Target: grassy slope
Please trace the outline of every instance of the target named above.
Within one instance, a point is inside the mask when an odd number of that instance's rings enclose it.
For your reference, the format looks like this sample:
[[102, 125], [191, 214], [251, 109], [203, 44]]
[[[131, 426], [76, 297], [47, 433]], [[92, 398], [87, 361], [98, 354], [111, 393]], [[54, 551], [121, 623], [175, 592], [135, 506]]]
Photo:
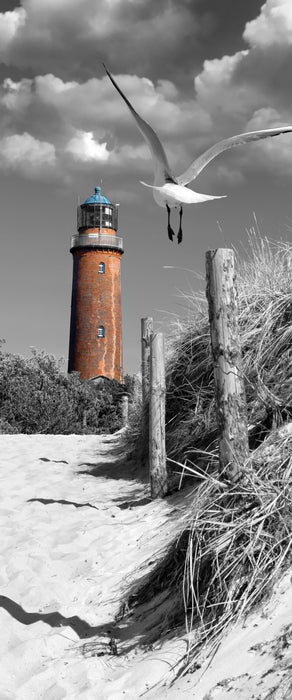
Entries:
[[[250, 255], [246, 262], [238, 264], [238, 289], [239, 319], [243, 359], [242, 364], [247, 398], [250, 438], [249, 481], [232, 493], [227, 493], [218, 479], [217, 463], [216, 417], [206, 302], [202, 296], [188, 298], [194, 309], [193, 322], [190, 326], [180, 322], [169, 355], [167, 369], [167, 456], [181, 465], [185, 465], [195, 487], [193, 503], [185, 519], [185, 525], [154, 570], [129, 600], [135, 606], [166, 591], [171, 602], [165, 628], [185, 620], [187, 629], [196, 631], [184, 662], [191, 668], [195, 655], [203, 642], [211, 637], [216, 644], [231, 623], [251, 610], [269, 590], [279, 572], [290, 559], [292, 504], [290, 492], [291, 474], [292, 434], [286, 426], [292, 418], [292, 248], [286, 243], [273, 243], [250, 236]], [[169, 462], [174, 469], [179, 467]]]

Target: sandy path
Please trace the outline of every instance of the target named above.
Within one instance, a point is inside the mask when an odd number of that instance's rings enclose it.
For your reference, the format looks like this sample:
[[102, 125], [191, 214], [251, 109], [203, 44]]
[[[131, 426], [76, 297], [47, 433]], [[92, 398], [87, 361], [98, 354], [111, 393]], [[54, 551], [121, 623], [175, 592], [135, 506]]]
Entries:
[[[116, 441], [93, 436], [2, 436], [0, 440], [1, 466], [0, 473], [2, 498], [0, 511], [1, 549], [0, 584], [1, 588], [0, 611], [1, 636], [0, 641], [1, 672], [0, 679], [0, 699], [57, 700], [61, 698], [104, 699], [135, 698], [146, 688], [149, 681], [149, 659], [135, 670], [129, 656], [121, 658], [113, 656], [94, 657], [81, 655], [81, 646], [98, 636], [101, 641], [97, 649], [108, 649], [109, 638], [102, 630], [103, 625], [109, 626], [118, 610], [121, 592], [126, 580], [131, 581], [135, 570], [161, 543], [162, 528], [171, 507], [164, 501], [143, 504], [148, 489], [141, 482], [77, 474], [82, 470], [88, 469], [88, 465], [110, 463], [119, 459], [108, 453]], [[154, 680], [165, 673], [167, 664], [162, 660], [155, 664]], [[134, 508], [118, 507], [130, 501], [136, 503]], [[128, 677], [131, 665], [131, 682]]]

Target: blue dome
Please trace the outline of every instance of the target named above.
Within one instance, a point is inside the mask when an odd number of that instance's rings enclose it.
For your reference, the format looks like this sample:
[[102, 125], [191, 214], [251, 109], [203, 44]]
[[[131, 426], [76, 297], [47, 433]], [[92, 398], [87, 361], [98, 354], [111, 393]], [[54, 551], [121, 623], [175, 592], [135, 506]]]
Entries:
[[101, 188], [97, 186], [96, 188], [95, 186], [95, 193], [84, 201], [83, 204], [92, 203], [98, 203], [111, 204], [111, 203], [109, 199], [103, 195], [101, 195]]

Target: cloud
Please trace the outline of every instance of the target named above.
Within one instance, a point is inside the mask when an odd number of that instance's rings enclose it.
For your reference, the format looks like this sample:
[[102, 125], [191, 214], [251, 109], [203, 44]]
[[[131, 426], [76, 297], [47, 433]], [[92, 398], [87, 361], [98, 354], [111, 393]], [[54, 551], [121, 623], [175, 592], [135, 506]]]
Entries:
[[23, 79], [19, 82], [14, 81], [8, 77], [3, 82], [2, 96], [0, 97], [2, 105], [6, 107], [9, 111], [13, 112], [17, 112], [25, 110], [29, 105], [31, 101], [31, 95], [32, 81], [29, 79]]
[[188, 72], [193, 69], [196, 53], [204, 39], [214, 32], [214, 23], [211, 12], [200, 10], [200, 2], [196, 1], [191, 3], [187, 0], [162, 0], [158, 3], [154, 0], [149, 0], [145, 3], [140, 0], [84, 0], [61, 0], [22, 0], [23, 7], [9, 13], [0, 13], [4, 33], [7, 24], [9, 28], [5, 37], [5, 61], [10, 65], [46, 73], [50, 71], [66, 79], [76, 77], [83, 80], [102, 72], [102, 60], [108, 60], [112, 71], [129, 72], [130, 65], [138, 73], [153, 76], [158, 68], [163, 70], [161, 75], [163, 79], [179, 74], [183, 77], [188, 63]]
[[276, 44], [282, 47], [286, 45], [292, 46], [292, 5], [290, 0], [267, 0], [262, 7], [259, 16], [246, 24], [245, 30], [243, 36], [246, 41], [253, 47], [261, 47], [266, 48]]
[[10, 51], [13, 41], [17, 34], [25, 24], [26, 18], [26, 11], [20, 7], [15, 9], [12, 11], [8, 11], [0, 14], [0, 60], [4, 61], [9, 60]]
[[40, 176], [48, 177], [50, 172], [55, 165], [56, 159], [55, 148], [51, 143], [39, 141], [26, 132], [22, 134], [15, 134], [4, 137], [0, 140], [0, 167], [4, 170], [8, 169], [19, 172], [26, 177], [33, 179]]
[[94, 140], [93, 132], [78, 131], [76, 134], [68, 143], [65, 150], [72, 155], [75, 160], [84, 162], [95, 161], [103, 162], [108, 160], [110, 154], [109, 154], [106, 143], [99, 143]]
[[[114, 163], [121, 169], [127, 170], [127, 165], [139, 160], [142, 177], [144, 167], [148, 173], [151, 156], [132, 119], [127, 108], [106, 76], [101, 79], [93, 78], [85, 82], [65, 81], [51, 74], [37, 76], [33, 79], [24, 78], [19, 81], [13, 81], [9, 78], [4, 80], [0, 90], [0, 103], [5, 113], [5, 129], [7, 133], [29, 131], [36, 139], [53, 143], [56, 149], [58, 160], [62, 161], [62, 154], [65, 153], [68, 167], [68, 154], [77, 162], [89, 163], [95, 160]], [[135, 106], [159, 133], [174, 164], [183, 160], [185, 149], [189, 147], [188, 140], [206, 133], [210, 127], [210, 122], [207, 112], [193, 99], [185, 99], [181, 98], [175, 85], [170, 81], [158, 80], [157, 85], [148, 79], [130, 75], [120, 75], [117, 79]]]
[[[207, 111], [213, 123], [214, 141], [225, 136], [254, 129], [262, 129], [274, 126], [291, 124], [292, 103], [291, 84], [292, 38], [292, 6], [290, 0], [266, 0], [258, 16], [253, 20], [247, 23], [243, 35], [248, 47], [229, 56], [205, 61], [201, 73], [195, 78], [195, 89], [198, 103]], [[232, 154], [230, 162], [238, 161], [238, 167], [246, 171], [251, 169], [291, 176], [292, 157], [291, 136], [288, 135], [240, 149]]]
[[[5, 60], [8, 65], [38, 73], [52, 73], [66, 80], [87, 80], [102, 73], [101, 62], [105, 61], [113, 72], [130, 73], [147, 76], [152, 80], [159, 78], [179, 84], [190, 95], [192, 76], [201, 69], [203, 58], [221, 56], [228, 44], [231, 50], [242, 47], [242, 28], [246, 20], [253, 18], [261, 4], [262, 0], [247, 0], [238, 4], [234, 13], [234, 0], [180, 0], [111, 0], [37, 0], [17, 0], [23, 7], [17, 8], [11, 13], [1, 13], [2, 25], [9, 25], [9, 31], [5, 32]], [[13, 16], [8, 20], [3, 17], [8, 14]]]
[[[254, 144], [255, 148], [251, 149], [249, 154], [247, 150], [244, 154], [246, 169], [252, 169], [253, 164], [264, 171], [268, 169], [272, 171], [273, 175], [282, 176], [292, 176], [292, 134], [283, 134], [260, 143]], [[247, 129], [252, 131], [261, 128], [264, 122], [266, 128], [273, 127], [274, 125], [281, 124], [285, 125], [279, 113], [274, 108], [265, 108], [256, 111], [247, 125]]]
[[[0, 36], [5, 32], [5, 59], [8, 64], [30, 68], [29, 77], [6, 77], [0, 89], [0, 113], [2, 140], [27, 134], [38, 144], [47, 144], [51, 148], [61, 176], [70, 177], [72, 169], [91, 170], [96, 162], [102, 163], [104, 170], [113, 173], [113, 168], [131, 178], [139, 174], [141, 178], [152, 169], [151, 156], [127, 108], [98, 64], [97, 51], [107, 61], [122, 88], [136, 108], [158, 133], [164, 145], [175, 174], [185, 169], [195, 157], [221, 138], [247, 130], [250, 124], [257, 124], [257, 128], [289, 123], [292, 107], [290, 68], [292, 59], [292, 6], [289, 0], [266, 0], [261, 9], [258, 0], [246, 0], [249, 16], [239, 41], [239, 20], [230, 16], [231, 0], [222, 0], [222, 9], [218, 10], [215, 0], [197, 1], [182, 0], [179, 5], [175, 0], [148, 1], [134, 0], [83, 0], [82, 4], [77, 0], [22, 0], [23, 7], [0, 14]], [[256, 147], [237, 149], [235, 155], [224, 155], [209, 169], [226, 181], [232, 168], [232, 182], [239, 181], [250, 168], [272, 170], [276, 153], [278, 172], [290, 174], [290, 150], [284, 153], [283, 141], [275, 139], [275, 143], [266, 142]], [[216, 45], [224, 47], [223, 36], [231, 36], [234, 26], [240, 49], [218, 58], [208, 58], [196, 72], [197, 48], [215, 38], [227, 15], [230, 19], [225, 33]], [[249, 15], [255, 5], [259, 14], [251, 20]], [[239, 14], [242, 23], [244, 15], [241, 7]], [[191, 71], [194, 89], [191, 93]]]
[[36, 89], [39, 94], [44, 102], [47, 101], [51, 103], [54, 95], [58, 97], [67, 92], [78, 87], [78, 83], [75, 81], [64, 81], [58, 77], [50, 73], [45, 75], [36, 76], [35, 80], [36, 84]]
[[206, 60], [203, 65], [203, 71], [195, 78], [194, 85], [198, 103], [209, 115], [216, 133], [220, 133], [223, 125], [223, 119], [228, 130], [230, 123], [249, 115], [252, 103], [257, 104], [258, 94], [253, 94], [249, 84], [239, 84], [236, 80], [236, 75], [238, 68], [248, 55], [248, 50], [238, 52], [231, 56], [224, 55], [221, 59]]

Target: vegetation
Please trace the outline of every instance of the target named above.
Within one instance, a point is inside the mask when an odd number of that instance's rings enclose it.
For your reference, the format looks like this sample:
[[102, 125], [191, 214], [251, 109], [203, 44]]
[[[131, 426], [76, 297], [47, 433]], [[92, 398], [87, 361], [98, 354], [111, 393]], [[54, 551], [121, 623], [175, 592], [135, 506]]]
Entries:
[[[63, 360], [56, 360], [54, 356], [32, 350], [32, 356], [28, 359], [8, 353], [0, 352], [0, 433], [56, 433], [60, 434], [79, 433], [111, 433], [121, 428], [121, 398], [128, 386], [122, 386], [115, 380], [102, 379], [97, 383], [79, 379], [79, 373], [65, 374], [62, 370]], [[131, 379], [127, 379], [130, 390]]]
[[[255, 448], [272, 427], [278, 426], [292, 417], [292, 323], [292, 247], [285, 243], [274, 243], [250, 235], [250, 255], [245, 262], [237, 261], [237, 277], [240, 335], [243, 359], [243, 370], [248, 411], [250, 447]], [[180, 320], [174, 325], [166, 369], [166, 438], [170, 483], [175, 485], [179, 481], [173, 476], [172, 460], [191, 466], [194, 461], [206, 471], [211, 469], [217, 458], [217, 424], [207, 303], [204, 292], [198, 294], [190, 293], [186, 298], [186, 305], [193, 310], [191, 322]], [[145, 454], [148, 448], [145, 426], [139, 426], [136, 421], [133, 427], [137, 448]]]
[[[191, 483], [194, 489], [194, 497], [191, 508], [184, 518], [184, 526], [152, 571], [130, 592], [129, 605], [132, 609], [148, 600], [162, 597], [169, 600], [167, 619], [162, 623], [165, 630], [185, 618], [190, 644], [184, 662], [190, 670], [203, 642], [213, 640], [215, 646], [232, 621], [247, 615], [266, 593], [280, 571], [291, 559], [292, 499], [291, 495], [292, 463], [292, 247], [285, 243], [271, 243], [251, 235], [250, 257], [244, 262], [238, 261], [239, 320], [243, 359], [243, 371], [248, 409], [250, 445], [250, 456], [246, 465], [248, 476], [244, 483], [230, 489], [219, 479], [216, 416], [207, 308], [203, 296], [188, 298], [194, 309], [192, 324], [178, 323], [167, 366], [166, 429], [169, 466], [184, 475], [182, 483]], [[139, 441], [144, 437], [141, 430]]]
[[[279, 425], [292, 415], [292, 371], [291, 354], [292, 282], [291, 278], [292, 250], [288, 244], [282, 243], [273, 244], [263, 239], [251, 238], [250, 257], [244, 262], [238, 261], [238, 290], [240, 334], [243, 358], [243, 372], [247, 397], [251, 448], [273, 426]], [[189, 296], [188, 300], [194, 310], [194, 320], [192, 324], [179, 327], [168, 366], [167, 393], [168, 455], [180, 461], [197, 456], [199, 449], [210, 451], [215, 447], [217, 427], [209, 328], [206, 303], [202, 296]], [[210, 460], [201, 453], [201, 459], [206, 463]]]

